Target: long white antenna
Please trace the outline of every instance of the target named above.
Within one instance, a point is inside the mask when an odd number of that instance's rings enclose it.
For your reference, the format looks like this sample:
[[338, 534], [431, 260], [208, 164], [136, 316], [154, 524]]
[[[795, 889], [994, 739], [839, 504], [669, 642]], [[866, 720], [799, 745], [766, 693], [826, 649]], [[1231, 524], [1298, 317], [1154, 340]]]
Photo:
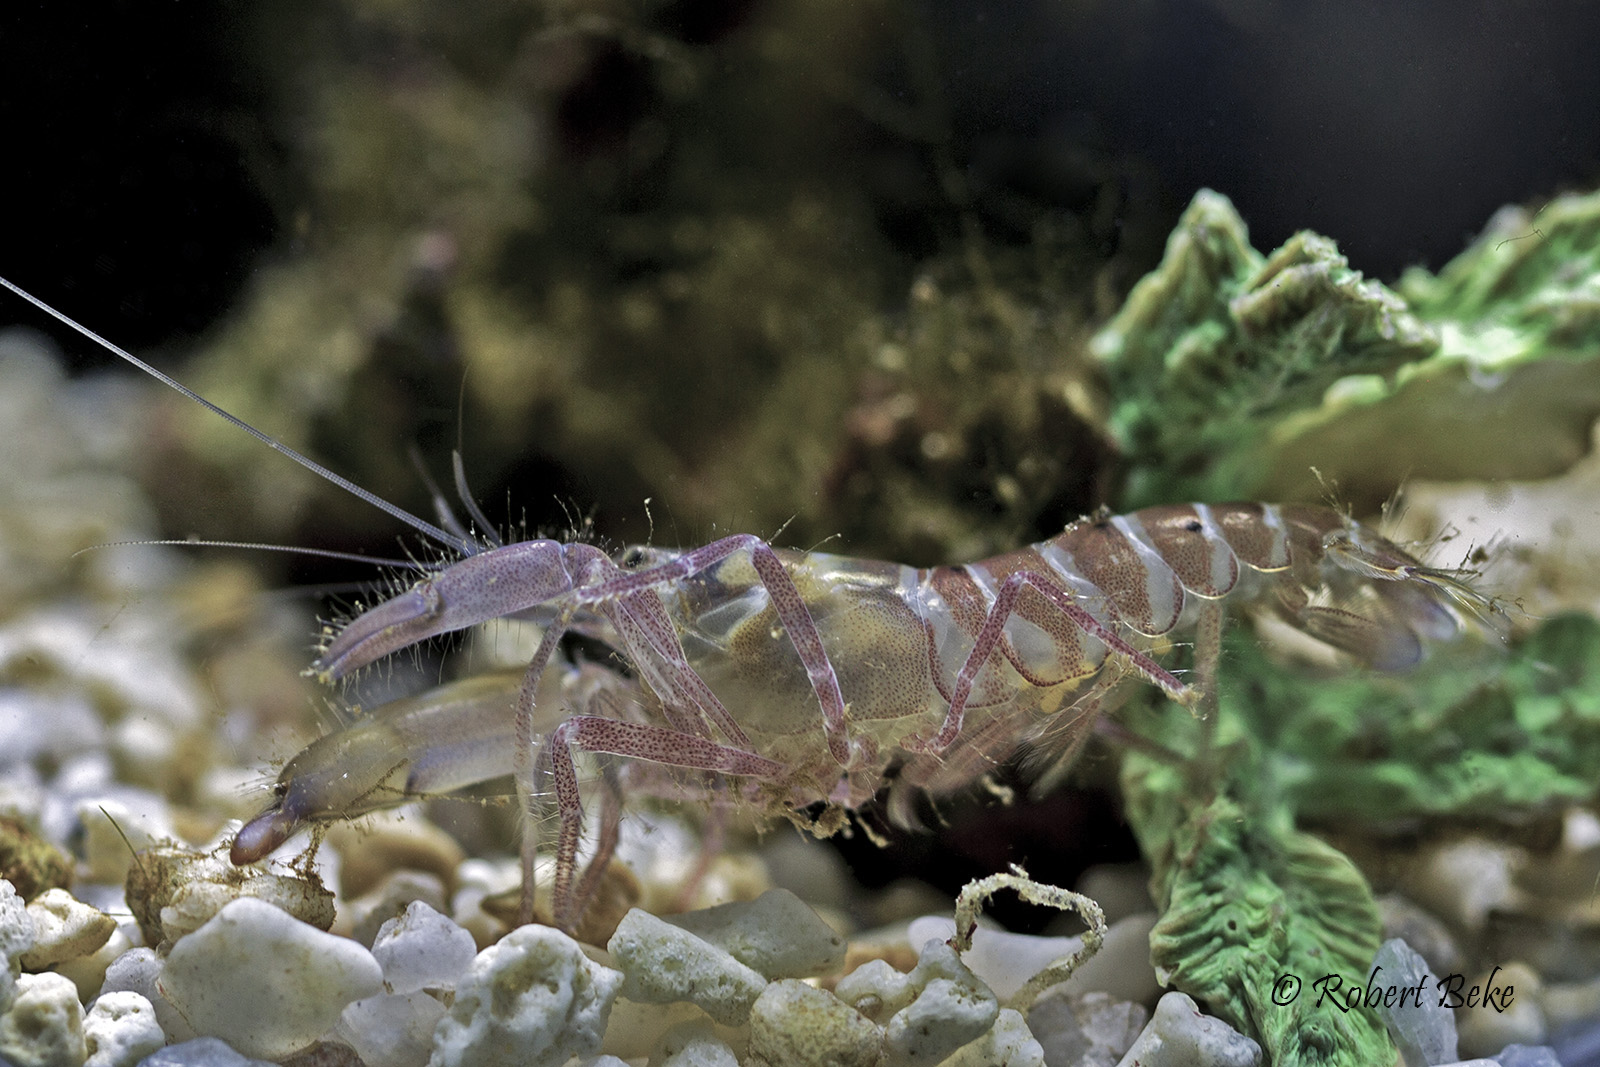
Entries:
[[111, 352], [242, 430], [277, 452], [283, 454], [310, 471], [440, 543], [449, 546], [466, 555], [478, 554], [483, 546], [452, 534], [404, 510], [338, 474], [267, 434], [203, 397], [168, 375], [106, 339], [8, 280], [0, 276], [0, 285], [103, 348]]

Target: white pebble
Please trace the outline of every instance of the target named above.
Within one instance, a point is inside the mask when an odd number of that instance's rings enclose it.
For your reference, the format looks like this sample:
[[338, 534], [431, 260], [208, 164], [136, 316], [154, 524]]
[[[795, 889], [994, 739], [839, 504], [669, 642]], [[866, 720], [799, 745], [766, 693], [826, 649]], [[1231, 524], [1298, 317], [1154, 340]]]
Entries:
[[385, 986], [390, 993], [405, 994], [428, 988], [451, 988], [471, 964], [477, 950], [472, 934], [422, 901], [412, 901], [401, 916], [382, 923], [371, 950], [383, 970]]
[[244, 1055], [278, 1060], [306, 1046], [334, 1025], [346, 1004], [382, 991], [382, 970], [369, 951], [353, 941], [327, 934], [264, 902], [245, 897], [225, 905], [216, 916], [173, 946], [157, 983], [160, 991], [201, 1034], [221, 1037]]
[[14, 964], [33, 947], [34, 939], [34, 924], [26, 909], [25, 903], [17, 893], [13, 884], [8, 880], [0, 879], [0, 957], [8, 966]]
[[903, 974], [881, 959], [869, 961], [838, 981], [835, 992], [840, 999], [874, 1021], [885, 1022], [912, 1003], [935, 978], [956, 981], [992, 994], [964, 965], [952, 948], [940, 941], [932, 940], [925, 945], [914, 970]]
[[706, 1015], [691, 1003], [645, 1004], [619, 996], [613, 1006], [605, 1036], [604, 1051], [628, 1060], [646, 1060], [666, 1033], [678, 1025], [694, 1022], [705, 1023]]
[[668, 917], [664, 920], [726, 951], [733, 958], [768, 978], [801, 978], [830, 973], [842, 965], [848, 943], [822, 920], [812, 908], [787, 889], [772, 889], [752, 901], [734, 902]]
[[613, 1002], [624, 979], [621, 974], [591, 961], [573, 939], [550, 928], [525, 925], [477, 955], [465, 977], [457, 985], [455, 1002], [436, 1029], [430, 1067], [558, 1067], [573, 1056], [592, 1056], [598, 1052]]
[[1046, 1067], [1047, 1063], [1042, 1046], [1032, 1033], [1022, 1015], [1013, 1009], [1001, 1009], [992, 1027], [975, 1041], [965, 1046], [948, 1058], [941, 1061], [939, 1067]]
[[87, 1002], [100, 992], [110, 964], [133, 947], [133, 943], [127, 933], [119, 927], [101, 948], [91, 954], [64, 961], [54, 966], [54, 971], [72, 980], [79, 991], [80, 999]]
[[440, 1002], [424, 992], [413, 991], [403, 994], [383, 994], [354, 1002], [345, 1008], [340, 1020], [339, 1033], [359, 1055], [367, 1067], [423, 1067], [428, 1061], [433, 1043], [433, 1033], [447, 1010]]
[[165, 1047], [144, 1060], [138, 1067], [276, 1067], [267, 1061], [245, 1057], [216, 1037], [202, 1037]]
[[756, 1001], [750, 1016], [749, 1062], [766, 1067], [813, 1067], [819, 1063], [834, 1067], [875, 1067], [880, 1061], [883, 1029], [839, 999], [800, 980], [786, 979], [772, 982]]
[[[1423, 1065], [1457, 1060], [1458, 1041], [1456, 1013], [1442, 1005], [1436, 996], [1402, 999], [1397, 1005], [1377, 1004], [1373, 1012], [1386, 1029], [1405, 1062]], [[1438, 982], [1424, 958], [1401, 938], [1391, 938], [1382, 944], [1373, 960], [1374, 980], [1383, 985], [1403, 989], [1435, 990]]]
[[264, 902], [321, 931], [331, 926], [335, 916], [332, 894], [320, 883], [258, 869], [233, 867], [225, 852], [197, 853], [183, 848], [156, 849], [144, 854], [142, 862], [156, 884], [178, 885], [169, 902], [159, 910], [160, 927], [158, 940], [167, 945], [174, 944], [215, 917], [228, 904], [241, 898]]
[[177, 837], [166, 800], [156, 793], [130, 788], [119, 788], [114, 795], [88, 798], [79, 801], [76, 808], [76, 817], [83, 830], [83, 850], [87, 863], [86, 880], [95, 883], [120, 885], [125, 881], [136, 852], [168, 843]]
[[162, 995], [156, 986], [164, 962], [153, 949], [141, 947], [125, 952], [110, 964], [100, 991], [102, 997], [114, 992], [127, 991], [136, 993], [144, 997], [152, 1004], [159, 1022], [169, 1041], [176, 1043], [187, 1042], [197, 1036], [194, 1030]]
[[116, 921], [108, 915], [75, 899], [67, 890], [56, 888], [42, 893], [27, 905], [27, 912], [34, 924], [34, 942], [32, 948], [22, 954], [20, 961], [23, 967], [32, 970], [43, 970], [63, 961], [93, 954], [105, 944], [116, 929]]
[[965, 967], [953, 949], [942, 941], [930, 941], [923, 949], [917, 965], [905, 978], [904, 986], [885, 999], [885, 1004], [903, 1000], [905, 992], [916, 991], [911, 1000], [896, 1011], [885, 1023], [883, 1067], [909, 1067], [920, 1064], [939, 1064], [958, 1049], [986, 1034], [998, 1021], [999, 1003], [993, 992]]
[[1526, 866], [1527, 856], [1524, 850], [1494, 842], [1471, 838], [1440, 846], [1428, 853], [1419, 864], [1408, 866], [1407, 883], [1408, 895], [1437, 915], [1469, 931], [1479, 931], [1491, 909], [1512, 910], [1521, 902], [1522, 896], [1515, 884], [1518, 873]]
[[445, 885], [436, 875], [419, 871], [399, 870], [384, 879], [375, 889], [349, 904], [341, 913], [341, 924], [348, 917], [353, 919], [348, 932], [360, 943], [372, 947], [381, 929], [386, 923], [403, 915], [408, 907], [421, 901], [437, 913], [446, 907]]
[[1045, 1051], [1047, 1062], [1054, 1064], [1073, 1064], [1079, 1067], [1112, 1067], [1119, 1062], [1138, 1037], [1150, 1015], [1141, 1004], [1117, 1000], [1105, 992], [1073, 993], [1060, 985], [1044, 992], [1028, 1010], [1027, 1024]]
[[[1542, 984], [1537, 974], [1524, 963], [1512, 962], [1481, 975], [1460, 987], [1459, 996], [1465, 998], [1474, 987], [1482, 991], [1475, 1005], [1458, 1008], [1455, 1012], [1461, 1051], [1464, 1055], [1491, 1056], [1509, 1044], [1540, 1046], [1547, 1037], [1547, 1024], [1540, 1004]], [[1485, 1006], [1482, 993], [1492, 995], [1491, 1006]]]
[[22, 974], [16, 981], [14, 998], [4, 1015], [0, 1015], [0, 1060], [16, 1067], [82, 1067], [87, 1055], [83, 1028], [84, 1012], [73, 983], [59, 974]]
[[692, 934], [638, 908], [626, 913], [607, 947], [626, 979], [619, 993], [628, 999], [648, 1003], [692, 1002], [723, 1025], [737, 1026], [747, 1021], [752, 1006], [768, 984], [766, 977], [735, 959], [732, 955]]
[[118, 991], [99, 997], [90, 1008], [83, 1022], [83, 1031], [88, 1057], [84, 1067], [132, 1067], [145, 1057], [165, 1046], [166, 1038], [150, 1001], [143, 996], [129, 991]]
[[1193, 1000], [1185, 994], [1173, 991], [1162, 996], [1149, 1023], [1122, 1060], [1119, 1067], [1257, 1067], [1262, 1059], [1260, 1047], [1256, 1042], [1234, 1030], [1220, 1019], [1204, 1015]]
[[649, 1067], [739, 1067], [737, 1057], [731, 1048], [717, 1036], [709, 1023], [701, 1020], [677, 1025], [663, 1035], [650, 1057]]
[[[1073, 993], [1101, 990], [1122, 1001], [1148, 1002], [1161, 990], [1149, 960], [1149, 935], [1157, 916], [1152, 912], [1122, 918], [1108, 929], [1099, 951], [1079, 966], [1063, 987]], [[972, 947], [963, 957], [963, 962], [1003, 1000], [1015, 994], [1033, 976], [1051, 964], [1081, 949], [1083, 937], [1042, 937], [980, 927], [974, 931]], [[947, 940], [953, 936], [956, 924], [949, 916], [928, 916], [913, 920], [907, 933], [911, 944], [918, 945], [934, 939]]]

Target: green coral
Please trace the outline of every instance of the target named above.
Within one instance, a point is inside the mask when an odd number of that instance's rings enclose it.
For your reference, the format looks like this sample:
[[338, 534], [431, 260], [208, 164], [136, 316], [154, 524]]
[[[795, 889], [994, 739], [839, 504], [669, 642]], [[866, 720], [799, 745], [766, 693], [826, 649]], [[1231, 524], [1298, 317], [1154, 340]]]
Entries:
[[1110, 427], [1129, 460], [1127, 507], [1174, 499], [1316, 499], [1321, 493], [1314, 467], [1360, 509], [1378, 504], [1405, 478], [1530, 478], [1559, 473], [1588, 450], [1588, 430], [1600, 405], [1600, 195], [1557, 199], [1534, 222], [1523, 215], [1503, 214], [1477, 242], [1436, 276], [1411, 270], [1396, 292], [1353, 271], [1331, 240], [1303, 231], [1265, 259], [1250, 246], [1245, 225], [1224, 196], [1202, 190], [1181, 219], [1159, 268], [1136, 285], [1123, 309], [1093, 341], [1115, 395]]
[[1249, 681], [1228, 686], [1223, 699], [1227, 715], [1236, 716], [1271, 750], [1272, 781], [1289, 807], [1304, 816], [1382, 821], [1415, 816], [1488, 816], [1581, 800], [1594, 794], [1593, 768], [1600, 763], [1600, 624], [1588, 616], [1568, 615], [1544, 623], [1503, 662], [1490, 655], [1405, 677], [1359, 676], [1313, 687], [1267, 667], [1263, 652], [1251, 642], [1237, 642], [1230, 651], [1230, 672]]
[[[1395, 1054], [1386, 1032], [1369, 1011], [1344, 1012], [1319, 1001], [1311, 984], [1323, 975], [1338, 974], [1346, 981], [1363, 977], [1380, 941], [1380, 918], [1367, 882], [1346, 856], [1315, 838], [1221, 796], [1200, 807], [1188, 801], [1188, 778], [1145, 757], [1132, 757], [1125, 769], [1131, 817], [1154, 867], [1152, 882], [1162, 915], [1151, 934], [1151, 961], [1167, 982], [1203, 1001], [1211, 1012], [1263, 1043], [1273, 1065], [1391, 1063]], [[1297, 997], [1282, 1005], [1285, 975], [1301, 980]]]
[[[1122, 767], [1128, 818], [1153, 869], [1152, 889], [1163, 915], [1152, 933], [1152, 961], [1167, 981], [1265, 1045], [1272, 1064], [1392, 1062], [1388, 1038], [1371, 1014], [1318, 1001], [1309, 983], [1328, 973], [1359, 985], [1379, 945], [1379, 921], [1371, 891], [1352, 863], [1338, 851], [1295, 827], [1296, 817], [1374, 822], [1414, 817], [1504, 815], [1590, 798], [1595, 792], [1592, 770], [1600, 760], [1600, 621], [1574, 614], [1548, 620], [1504, 657], [1471, 646], [1408, 676], [1352, 675], [1308, 685], [1305, 676], [1273, 665], [1254, 639], [1230, 640], [1216, 736], [1207, 742], [1195, 720], [1160, 708], [1144, 713], [1138, 729], [1172, 752], [1202, 752], [1200, 759], [1175, 763], [1131, 752]], [[1296, 975], [1306, 986], [1290, 1004], [1276, 1004], [1272, 991], [1282, 975]]]

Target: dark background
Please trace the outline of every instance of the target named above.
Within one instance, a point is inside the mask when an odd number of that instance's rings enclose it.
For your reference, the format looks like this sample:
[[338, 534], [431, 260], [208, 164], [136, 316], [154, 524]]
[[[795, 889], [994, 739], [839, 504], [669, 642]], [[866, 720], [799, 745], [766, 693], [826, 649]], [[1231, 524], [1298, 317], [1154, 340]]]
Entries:
[[[1500, 206], [1592, 186], [1600, 175], [1600, 9], [1581, 0], [1295, 3], [1243, 0], [1147, 5], [1020, 2], [912, 6], [909, 19], [928, 44], [949, 116], [955, 162], [975, 184], [1022, 189], [1037, 202], [1070, 197], [1070, 159], [1085, 148], [1149, 166], [1129, 170], [1126, 195], [1172, 217], [1198, 186], [1212, 186], [1234, 199], [1260, 248], [1271, 248], [1302, 226], [1334, 236], [1356, 267], [1386, 279], [1413, 262], [1438, 267]], [[281, 139], [280, 103], [266, 70], [293, 67], [295, 5], [161, 2], [9, 4], [0, 18], [0, 201], [5, 207], [0, 273], [51, 296], [126, 346], [147, 349], [201, 330], [227, 307], [262, 250], [281, 246], [295, 207], [296, 174]], [[663, 15], [686, 26], [685, 39], [727, 32], [763, 3], [730, 1]]]

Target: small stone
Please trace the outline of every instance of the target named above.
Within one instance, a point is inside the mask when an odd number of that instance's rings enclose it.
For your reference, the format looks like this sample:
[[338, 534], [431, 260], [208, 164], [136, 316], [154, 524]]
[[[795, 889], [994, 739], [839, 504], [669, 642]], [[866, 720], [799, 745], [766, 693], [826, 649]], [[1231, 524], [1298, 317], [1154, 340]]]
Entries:
[[116, 921], [110, 916], [78, 900], [65, 890], [57, 888], [42, 893], [27, 905], [27, 912], [34, 924], [34, 942], [32, 947], [21, 956], [20, 962], [26, 970], [44, 970], [63, 961], [93, 954], [105, 944], [116, 929]]
[[34, 924], [26, 909], [26, 903], [10, 881], [0, 878], [0, 957], [8, 967], [15, 964], [33, 947], [35, 937]]
[[881, 1028], [835, 996], [797, 980], [785, 979], [772, 982], [760, 995], [750, 1013], [749, 1061], [756, 1067], [810, 1067], [824, 1063], [834, 1067], [875, 1067], [879, 1062], [883, 1033]]
[[13, 1000], [4, 1015], [0, 1015], [0, 1061], [16, 1067], [82, 1067], [87, 1055], [83, 1026], [84, 1014], [74, 984], [59, 974], [23, 974], [16, 980]]
[[1493, 969], [1476, 980], [1464, 984], [1462, 995], [1466, 996], [1474, 986], [1493, 998], [1493, 1006], [1485, 1006], [1481, 998], [1477, 1005], [1459, 1009], [1457, 1022], [1461, 1048], [1467, 1055], [1488, 1056], [1510, 1044], [1539, 1045], [1545, 1041], [1548, 1028], [1540, 1004], [1541, 980], [1526, 964], [1514, 962]]
[[79, 801], [75, 814], [83, 833], [82, 849], [87, 865], [86, 880], [92, 883], [123, 884], [139, 850], [168, 845], [176, 836], [167, 802], [158, 794], [127, 788], [118, 790], [117, 795]]
[[1375, 983], [1405, 990], [1423, 990], [1420, 998], [1405, 999], [1393, 1006], [1377, 1004], [1375, 1011], [1406, 1063], [1420, 1067], [1457, 1059], [1457, 1014], [1440, 1003], [1435, 975], [1431, 972], [1426, 961], [1403, 940], [1393, 937], [1382, 944], [1371, 965], [1378, 969]]
[[415, 807], [393, 811], [374, 813], [357, 822], [335, 823], [327, 832], [325, 841], [342, 859], [340, 887], [346, 900], [359, 897], [373, 890], [393, 872], [402, 869], [430, 873], [447, 886], [452, 882], [455, 870], [465, 858], [460, 845], [444, 831], [422, 817]]
[[968, 969], [950, 946], [939, 940], [929, 940], [911, 972], [903, 975], [881, 960], [871, 961], [840, 980], [835, 990], [838, 997], [870, 1019], [885, 1024], [884, 1064], [937, 1064], [962, 1047], [985, 1036], [996, 1024], [1000, 1010], [996, 995]]
[[686, 1002], [667, 1004], [646, 1004], [619, 997], [613, 1005], [605, 1035], [605, 1046], [608, 1051], [627, 1060], [645, 1060], [656, 1048], [664, 1035], [676, 1026], [691, 1023], [708, 1023], [705, 1014], [698, 1008]]
[[168, 1046], [147, 1057], [138, 1067], [276, 1067], [274, 1063], [244, 1056], [229, 1046], [226, 1042], [214, 1037], [202, 1037]]
[[1408, 866], [1406, 880], [1407, 894], [1432, 912], [1468, 931], [1479, 931], [1488, 913], [1496, 909], [1514, 910], [1522, 897], [1515, 885], [1518, 874], [1526, 864], [1526, 854], [1523, 850], [1493, 842], [1472, 838], [1439, 846], [1427, 853], [1420, 863]]
[[413, 991], [402, 994], [383, 994], [354, 1002], [345, 1008], [340, 1018], [339, 1034], [356, 1052], [366, 1067], [423, 1067], [428, 1061], [432, 1047], [434, 1031], [446, 1012], [444, 1005], [425, 992]]
[[940, 1063], [939, 1067], [1048, 1067], [1042, 1046], [1030, 1030], [1022, 1015], [1013, 1009], [1001, 1009], [992, 1028], [975, 1041], [965, 1046]]
[[86, 1003], [94, 998], [100, 991], [110, 964], [133, 947], [131, 937], [119, 927], [101, 948], [91, 954], [64, 961], [54, 966], [54, 971], [72, 980], [79, 991], [80, 999]]
[[[385, 923], [402, 915], [413, 902], [422, 902], [436, 912], [443, 912], [446, 906], [445, 884], [435, 875], [418, 871], [400, 870], [387, 877], [370, 894], [349, 903], [347, 910], [354, 920], [349, 930], [350, 936], [371, 948], [380, 929]], [[342, 923], [345, 917], [341, 914], [341, 932], [345, 932]]]
[[335, 1024], [346, 1004], [382, 991], [382, 970], [369, 951], [352, 941], [327, 934], [262, 901], [245, 897], [228, 904], [212, 919], [177, 943], [169, 954], [157, 984], [160, 991], [200, 1033], [223, 1038], [244, 1055], [280, 1059], [310, 1044]]
[[844, 909], [849, 908], [855, 882], [848, 866], [834, 847], [807, 835], [785, 833], [771, 836], [761, 849], [760, 856], [773, 883], [792, 892], [814, 906]]
[[166, 1046], [166, 1037], [157, 1019], [153, 1005], [144, 996], [128, 991], [111, 992], [96, 999], [84, 1019], [83, 1030], [88, 1057], [84, 1067], [135, 1067], [143, 1058]]
[[1262, 1060], [1261, 1049], [1256, 1042], [1242, 1035], [1220, 1020], [1203, 1014], [1189, 996], [1173, 991], [1162, 996], [1150, 1021], [1123, 1059], [1119, 1067], [1243, 1067], [1258, 1067]]
[[153, 1006], [157, 1019], [170, 1042], [179, 1043], [189, 1041], [197, 1036], [193, 1028], [162, 995], [157, 986], [164, 963], [154, 950], [141, 947], [129, 951], [116, 958], [108, 968], [100, 992], [101, 998], [113, 992], [128, 991], [141, 995]]
[[1072, 993], [1060, 985], [1043, 993], [1028, 1010], [1028, 1027], [1044, 1048], [1047, 1062], [1054, 1064], [1071, 1064], [1077, 1067], [1115, 1067], [1138, 1037], [1150, 1014], [1141, 1004], [1117, 1000], [1105, 992]]
[[1400, 939], [1422, 957], [1429, 971], [1434, 975], [1449, 974], [1457, 970], [1461, 962], [1459, 950], [1445, 925], [1430, 913], [1398, 894], [1387, 894], [1377, 899], [1380, 911], [1384, 940]]
[[470, 933], [422, 901], [413, 901], [399, 918], [389, 920], [382, 925], [372, 946], [373, 955], [383, 969], [385, 987], [392, 993], [405, 994], [428, 988], [451, 988], [466, 971], [477, 953], [476, 945]]
[[620, 993], [624, 998], [649, 1003], [692, 1002], [723, 1025], [738, 1026], [748, 1020], [752, 1006], [768, 984], [765, 977], [724, 951], [691, 933], [637, 908], [625, 916], [606, 947], [626, 977]]
[[752, 901], [730, 903], [668, 917], [664, 920], [728, 952], [734, 959], [769, 978], [801, 978], [831, 973], [844, 962], [847, 943], [795, 894], [785, 889], [772, 889]]
[[737, 1058], [732, 1049], [715, 1034], [710, 1024], [703, 1021], [695, 1021], [674, 1026], [664, 1034], [651, 1055], [648, 1067], [739, 1067]]
[[332, 893], [316, 880], [274, 874], [253, 866], [235, 867], [225, 852], [200, 852], [171, 846], [141, 852], [140, 862], [129, 867], [125, 898], [149, 947], [169, 946], [208, 921], [236, 899], [256, 899], [268, 903], [320, 930], [327, 930], [336, 918]]
[[953, 949], [940, 940], [925, 945], [917, 966], [907, 977], [906, 989], [917, 988], [915, 997], [885, 1022], [883, 1067], [910, 1067], [921, 1064], [939, 1064], [957, 1050], [988, 1032], [996, 1023], [1000, 1006], [994, 994], [964, 966]]
[[468, 859], [458, 868], [456, 875], [458, 887], [451, 898], [449, 913], [454, 921], [472, 934], [480, 951], [495, 943], [512, 927], [484, 909], [485, 901], [499, 893], [515, 890], [520, 894], [521, 877], [520, 860], [510, 859], [497, 863], [481, 859]]
[[548, 927], [525, 926], [513, 931], [495, 945], [478, 954], [465, 977], [457, 985], [454, 1004], [436, 1027], [431, 1067], [559, 1067], [571, 1057], [593, 1056], [598, 1052], [614, 999], [624, 980], [620, 973], [590, 961], [576, 941]]
[[[1158, 917], [1150, 912], [1121, 919], [1107, 930], [1101, 948], [1079, 966], [1063, 987], [1072, 992], [1104, 991], [1121, 1000], [1148, 1002], [1161, 991], [1150, 961], [1149, 935]], [[974, 933], [972, 946], [962, 961], [1002, 999], [1011, 997], [1039, 971], [1082, 948], [1083, 937], [1041, 937], [979, 927]], [[913, 921], [908, 935], [914, 945], [931, 939], [950, 940], [956, 928], [949, 916], [929, 916]]]
[[1107, 922], [1112, 925], [1129, 916], [1147, 913], [1156, 909], [1149, 892], [1150, 869], [1143, 863], [1097, 865], [1086, 869], [1076, 884], [1076, 891], [1098, 902]]
[[1547, 1025], [1553, 1031], [1563, 1030], [1571, 1026], [1590, 1020], [1600, 1020], [1600, 977], [1589, 981], [1576, 983], [1546, 983], [1540, 1001], [1540, 1005], [1545, 1014]]
[[1545, 1045], [1510, 1044], [1490, 1059], [1502, 1067], [1563, 1067], [1553, 1047]]

